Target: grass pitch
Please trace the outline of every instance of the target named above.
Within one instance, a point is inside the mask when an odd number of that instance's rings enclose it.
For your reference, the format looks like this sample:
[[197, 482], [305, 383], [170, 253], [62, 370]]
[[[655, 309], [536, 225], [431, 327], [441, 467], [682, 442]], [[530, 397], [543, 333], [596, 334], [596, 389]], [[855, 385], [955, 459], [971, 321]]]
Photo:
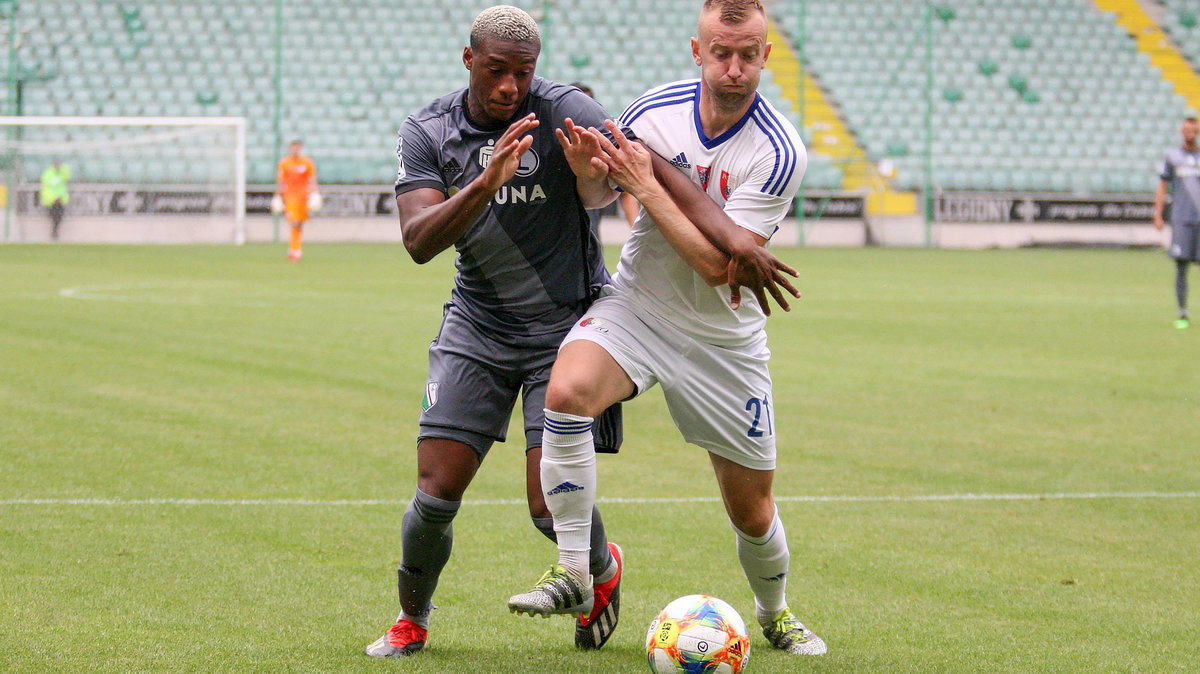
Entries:
[[[0, 671], [644, 672], [644, 629], [658, 609], [680, 594], [720, 595], [750, 619], [753, 608], [706, 460], [679, 440], [656, 390], [626, 407], [626, 447], [618, 457], [600, 457], [601, 496], [628, 501], [602, 503], [611, 536], [628, 552], [621, 627], [604, 651], [574, 652], [569, 619], [535, 620], [508, 615], [505, 598], [533, 582], [555, 555], [524, 512], [520, 443], [498, 444], [473, 485], [456, 525], [456, 551], [443, 577], [428, 650], [405, 661], [375, 661], [360, 654], [394, 619], [400, 516], [414, 486], [414, 441], [429, 344], [452, 282], [451, 255], [416, 267], [399, 246], [309, 245], [304, 262], [289, 266], [281, 248], [0, 246]], [[1194, 671], [1200, 664], [1200, 460], [1200, 329], [1172, 330], [1171, 268], [1161, 254], [1123, 251], [793, 250], [779, 253], [801, 270], [805, 300], [769, 321], [781, 463], [776, 488], [792, 548], [791, 605], [831, 645], [828, 657], [798, 661], [772, 652], [755, 631], [748, 672], [1151, 672]], [[1062, 494], [1071, 498], [924, 499], [962, 495]]]

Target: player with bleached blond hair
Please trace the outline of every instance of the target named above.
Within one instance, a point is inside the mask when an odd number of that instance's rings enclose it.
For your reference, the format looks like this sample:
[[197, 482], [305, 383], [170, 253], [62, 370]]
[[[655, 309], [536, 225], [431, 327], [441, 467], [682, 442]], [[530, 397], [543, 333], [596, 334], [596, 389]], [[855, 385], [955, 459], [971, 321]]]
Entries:
[[[540, 466], [546, 387], [559, 343], [609, 280], [596, 231], [589, 224], [584, 209], [606, 206], [615, 196], [604, 175], [590, 175], [583, 170], [593, 155], [580, 151], [583, 132], [578, 125], [601, 127], [609, 117], [600, 105], [575, 87], [557, 84], [533, 75], [541, 43], [536, 22], [519, 8], [503, 5], [484, 10], [475, 20], [462, 59], [469, 74], [469, 86], [439, 98], [404, 121], [398, 133], [396, 199], [405, 247], [415, 262], [425, 263], [453, 245], [457, 254], [455, 284], [438, 334], [431, 345], [418, 438], [416, 491], [401, 523], [402, 555], [397, 577], [401, 612], [392, 627], [365, 650], [374, 657], [405, 657], [424, 649], [429, 633], [433, 594], [452, 550], [452, 526], [467, 488], [495, 442], [504, 440], [516, 399], [521, 395], [525, 433], [527, 502], [535, 527], [552, 540], [556, 535], [540, 486]], [[593, 581], [588, 603], [576, 607], [575, 646], [586, 649], [602, 648], [617, 626], [623, 561], [621, 548], [607, 541], [599, 511], [592, 505], [587, 515], [590, 541], [581, 566]], [[758, 294], [782, 267], [774, 257], [745, 242], [731, 222], [686, 179], [677, 181], [673, 192], [694, 216], [725, 227], [741, 262], [730, 270]], [[610, 432], [609, 450], [619, 444]]]
[[770, 53], [765, 12], [759, 0], [706, 0], [691, 48], [702, 77], [653, 88], [627, 108], [619, 121], [638, 142], [633, 142], [610, 120], [607, 135], [589, 128], [598, 150], [588, 165], [589, 177], [606, 176], [638, 199], [644, 208], [624, 248], [612, 283], [565, 338], [547, 389], [541, 481], [557, 534], [559, 558], [529, 592], [513, 596], [507, 605], [515, 612], [543, 615], [573, 612], [592, 597], [592, 582], [583, 563], [589, 553], [589, 523], [586, 516], [596, 499], [597, 475], [590, 425], [594, 416], [615, 401], [627, 400], [660, 383], [670, 412], [685, 441], [707, 450], [736, 539], [738, 557], [755, 599], [757, 619], [771, 645], [798, 656], [826, 653], [825, 642], [797, 620], [788, 605], [785, 591], [791, 553], [772, 493], [776, 454], [776, 421], [763, 308], [753, 299], [735, 311], [726, 303], [723, 290], [729, 258], [663, 190], [652, 169], [652, 153], [671, 158], [676, 170], [692, 180], [736, 223], [764, 246], [792, 204], [806, 167], [806, 151], [795, 128], [756, 91], [761, 71]]

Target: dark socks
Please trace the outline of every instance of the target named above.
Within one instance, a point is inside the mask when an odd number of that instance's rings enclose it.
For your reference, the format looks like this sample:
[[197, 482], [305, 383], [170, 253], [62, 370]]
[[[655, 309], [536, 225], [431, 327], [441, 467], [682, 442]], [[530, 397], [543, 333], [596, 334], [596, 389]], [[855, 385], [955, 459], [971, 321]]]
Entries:
[[1181, 318], [1188, 318], [1187, 306], [1188, 286], [1188, 278], [1187, 278], [1189, 262], [1181, 260], [1176, 260], [1176, 280], [1175, 284], [1177, 301]]
[[450, 557], [453, 537], [452, 522], [460, 506], [460, 502], [443, 500], [428, 495], [418, 489], [403, 517], [402, 526], [402, 561], [398, 571], [398, 586], [401, 605], [407, 617], [427, 620], [432, 596], [437, 585], [440, 573]]

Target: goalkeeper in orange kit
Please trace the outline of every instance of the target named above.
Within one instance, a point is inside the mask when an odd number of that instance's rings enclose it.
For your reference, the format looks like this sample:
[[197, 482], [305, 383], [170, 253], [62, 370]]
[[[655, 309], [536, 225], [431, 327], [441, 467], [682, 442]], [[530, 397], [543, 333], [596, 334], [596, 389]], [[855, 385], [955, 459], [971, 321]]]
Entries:
[[320, 198], [317, 189], [317, 177], [315, 165], [311, 159], [301, 154], [302, 142], [297, 140], [290, 144], [289, 153], [278, 163], [276, 192], [278, 199], [282, 201], [283, 211], [291, 227], [291, 234], [288, 255], [290, 261], [298, 261], [302, 255], [301, 242], [303, 225], [309, 217], [310, 205], [314, 211], [318, 206]]

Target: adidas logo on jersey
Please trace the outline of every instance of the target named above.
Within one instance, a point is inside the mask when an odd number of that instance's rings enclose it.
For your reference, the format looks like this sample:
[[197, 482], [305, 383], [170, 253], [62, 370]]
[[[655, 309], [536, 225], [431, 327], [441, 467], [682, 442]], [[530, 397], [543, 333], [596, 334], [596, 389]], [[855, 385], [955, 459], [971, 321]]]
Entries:
[[568, 481], [567, 480], [546, 493], [549, 495], [553, 495], [583, 490], [584, 487], [576, 485]]
[[442, 167], [442, 173], [448, 177], [453, 177], [463, 172], [463, 168], [455, 158], [450, 158], [448, 162]]
[[670, 160], [670, 163], [680, 169], [691, 169], [691, 165], [684, 152], [680, 152], [676, 157]]

